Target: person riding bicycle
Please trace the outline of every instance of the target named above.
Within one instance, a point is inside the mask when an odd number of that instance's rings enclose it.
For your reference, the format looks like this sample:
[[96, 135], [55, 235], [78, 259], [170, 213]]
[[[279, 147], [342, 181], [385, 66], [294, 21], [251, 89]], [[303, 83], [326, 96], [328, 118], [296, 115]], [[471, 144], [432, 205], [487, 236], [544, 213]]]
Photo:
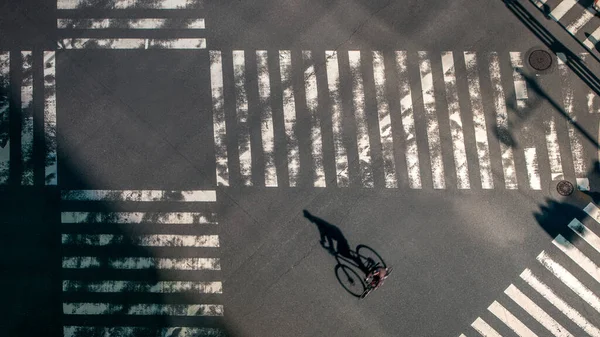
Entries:
[[378, 267], [374, 269], [367, 275], [367, 276], [365, 280], [370, 286], [371, 288], [375, 289], [382, 285], [386, 277], [387, 273], [387, 268], [382, 267]]

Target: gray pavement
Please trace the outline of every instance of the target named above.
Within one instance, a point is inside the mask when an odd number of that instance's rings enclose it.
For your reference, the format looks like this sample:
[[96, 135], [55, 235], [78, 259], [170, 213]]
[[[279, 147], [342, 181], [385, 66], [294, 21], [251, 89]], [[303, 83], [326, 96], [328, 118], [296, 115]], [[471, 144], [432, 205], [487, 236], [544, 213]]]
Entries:
[[[544, 337], [557, 326], [573, 335], [594, 334], [600, 323], [597, 313], [599, 242], [566, 226], [576, 217], [593, 233], [600, 234], [590, 202], [598, 204], [598, 141], [600, 110], [597, 52], [585, 39], [600, 23], [598, 16], [580, 19], [587, 2], [575, 3], [565, 15], [559, 1], [549, 0], [541, 10], [533, 2], [435, 1], [254, 1], [184, 2], [188, 9], [163, 9], [178, 1], [57, 1], [3, 3], [0, 8], [0, 60], [11, 59], [1, 70], [0, 103], [10, 119], [3, 119], [2, 140], [9, 140], [0, 156], [0, 187], [3, 287], [7, 299], [0, 315], [0, 330], [10, 336], [442, 336], [509, 335], [527, 330]], [[318, 223], [338, 227], [337, 239], [362, 255], [376, 253], [393, 272], [383, 287], [359, 301], [364, 270], [321, 246]], [[576, 316], [532, 288], [523, 271], [531, 271], [580, 314]], [[553, 55], [551, 72], [537, 75], [526, 60], [532, 49], [546, 49]], [[556, 193], [556, 182], [564, 178], [585, 191], [565, 198]], [[561, 263], [585, 288], [561, 280], [567, 273], [545, 268], [542, 261]], [[514, 287], [523, 292], [556, 322], [515, 298]], [[162, 21], [128, 22], [132, 18], [166, 18]], [[516, 321], [499, 314], [499, 305], [515, 316]], [[74, 28], [57, 29], [57, 18]], [[31, 68], [23, 55], [31, 50]], [[80, 20], [118, 18], [109, 22]], [[132, 29], [146, 24], [157, 29]], [[305, 209], [318, 220], [304, 217]], [[86, 8], [64, 9], [75, 4]]]

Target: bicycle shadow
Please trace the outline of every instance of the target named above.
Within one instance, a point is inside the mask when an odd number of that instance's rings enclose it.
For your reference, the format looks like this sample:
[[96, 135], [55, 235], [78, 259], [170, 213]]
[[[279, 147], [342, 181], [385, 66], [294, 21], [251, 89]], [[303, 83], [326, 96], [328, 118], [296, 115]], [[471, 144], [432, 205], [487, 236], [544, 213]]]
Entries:
[[304, 216], [310, 221], [316, 225], [319, 231], [321, 246], [329, 252], [336, 259], [337, 263], [334, 270], [339, 283], [347, 292], [356, 297], [359, 298], [367, 288], [364, 280], [367, 274], [376, 266], [388, 267], [378, 253], [370, 247], [363, 244], [358, 244], [355, 250], [351, 250], [348, 242], [340, 229], [336, 226], [320, 218], [313, 215], [306, 210], [303, 210]]

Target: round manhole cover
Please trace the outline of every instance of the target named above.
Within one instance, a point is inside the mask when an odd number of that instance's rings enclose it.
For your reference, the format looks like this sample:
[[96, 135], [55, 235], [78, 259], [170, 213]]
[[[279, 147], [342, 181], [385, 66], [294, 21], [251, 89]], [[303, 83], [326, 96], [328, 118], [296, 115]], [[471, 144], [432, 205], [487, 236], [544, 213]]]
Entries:
[[571, 195], [574, 191], [574, 187], [572, 183], [568, 181], [563, 181], [565, 180], [561, 181], [557, 184], [557, 190], [560, 195], [565, 196]]
[[552, 56], [547, 51], [543, 50], [534, 50], [529, 56], [529, 63], [531, 67], [539, 71], [548, 70], [552, 65]]

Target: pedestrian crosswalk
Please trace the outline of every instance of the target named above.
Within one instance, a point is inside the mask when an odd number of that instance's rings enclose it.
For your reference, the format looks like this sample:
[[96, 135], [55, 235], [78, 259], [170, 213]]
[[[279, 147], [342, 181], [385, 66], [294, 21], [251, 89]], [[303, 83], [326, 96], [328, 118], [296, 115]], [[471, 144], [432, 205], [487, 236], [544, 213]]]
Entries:
[[[206, 39], [202, 37], [205, 26], [205, 19], [194, 16], [198, 14], [197, 10], [202, 9], [204, 1], [200, 0], [159, 0], [155, 1], [127, 0], [107, 1], [103, 2], [82, 0], [57, 0], [57, 8], [58, 12], [57, 27], [60, 37], [58, 41], [59, 48], [65, 49], [206, 49]], [[97, 18], [89, 16], [94, 10], [102, 12], [105, 17]], [[142, 11], [138, 13], [151, 13], [150, 17], [140, 17], [134, 14], [133, 10]], [[122, 17], [127, 14], [131, 17]], [[162, 32], [157, 36], [156, 32]], [[185, 36], [181, 37], [183, 31]]]
[[599, 11], [593, 6], [594, 1], [560, 0], [529, 0], [535, 5], [546, 15], [558, 23], [590, 52], [592, 52], [598, 48], [600, 40], [600, 24]]
[[[504, 292], [505, 296], [495, 301], [487, 308], [489, 313], [478, 317], [470, 326], [482, 336], [501, 336], [511, 331], [520, 336], [600, 336], [598, 315], [600, 311], [600, 294], [597, 289], [600, 282], [599, 254], [600, 250], [600, 209], [591, 202], [583, 209], [589, 217], [582, 221], [574, 218], [568, 225], [568, 233], [559, 234], [552, 242], [554, 248], [542, 251], [537, 257], [538, 264], [525, 269], [520, 275], [520, 279], [511, 284]], [[460, 336], [476, 335], [474, 332]]]
[[[218, 319], [225, 314], [220, 296], [224, 289], [218, 275], [222, 265], [218, 257], [219, 237], [216, 233], [217, 217], [214, 211], [216, 191], [185, 191], [63, 190], [61, 194], [62, 251], [64, 336], [222, 336]], [[162, 209], [166, 203], [183, 209], [193, 207], [194, 212], [146, 212], [112, 211], [116, 209]]]
[[[245, 50], [220, 51], [209, 50], [217, 184], [223, 186], [237, 185], [274, 187], [307, 185], [317, 187], [335, 186], [340, 187], [389, 188], [526, 189], [541, 190], [543, 182], [565, 177], [565, 172], [576, 172], [573, 178], [581, 189], [588, 189], [585, 150], [574, 126], [552, 115], [543, 124], [544, 137], [542, 141], [534, 136], [536, 130], [525, 123], [522, 130], [511, 130], [510, 115], [528, 109], [529, 89], [523, 71], [523, 53], [430, 52], [332, 51], [323, 52], [279, 50], [250, 52]], [[563, 102], [570, 117], [576, 120], [571, 74], [563, 62], [559, 62], [559, 76], [563, 85]], [[568, 130], [570, 144], [560, 144], [558, 134]], [[522, 141], [519, 147], [514, 147], [511, 133], [518, 133]], [[572, 152], [573, 163], [567, 163], [560, 155], [566, 151]], [[493, 158], [491, 147], [498, 146], [500, 158]], [[509, 88], [505, 86], [507, 71], [512, 73]], [[515, 151], [523, 158], [523, 162], [516, 162]], [[518, 181], [518, 172], [523, 172], [524, 180]], [[514, 108], [506, 106], [511, 100], [516, 102]], [[491, 93], [482, 91], [484, 84]], [[260, 132], [256, 129], [260, 120]], [[256, 91], [258, 97], [250, 96]]]

